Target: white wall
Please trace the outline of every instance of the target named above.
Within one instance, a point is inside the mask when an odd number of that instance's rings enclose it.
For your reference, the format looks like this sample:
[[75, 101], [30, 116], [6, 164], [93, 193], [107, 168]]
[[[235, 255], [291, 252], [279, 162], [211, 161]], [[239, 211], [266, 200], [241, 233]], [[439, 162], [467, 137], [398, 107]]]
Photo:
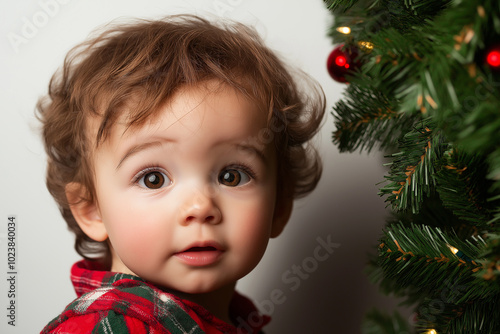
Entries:
[[[49, 78], [60, 65], [67, 51], [83, 39], [96, 27], [119, 17], [158, 17], [175, 13], [192, 13], [211, 16], [223, 16], [256, 26], [269, 45], [296, 66], [301, 68], [320, 81], [328, 97], [329, 108], [339, 99], [345, 86], [334, 82], [328, 75], [325, 63], [332, 46], [325, 34], [332, 19], [321, 0], [178, 0], [106, 1], [88, 0], [1, 1], [0, 61], [0, 149], [0, 333], [36, 333], [75, 297], [69, 279], [69, 267], [79, 257], [73, 249], [73, 239], [45, 187], [45, 154], [38, 135], [34, 109], [37, 99], [46, 92]], [[272, 241], [262, 262], [253, 272], [239, 283], [239, 288], [272, 313], [273, 320], [266, 333], [359, 333], [358, 326], [365, 311], [375, 305], [391, 304], [369, 284], [363, 272], [368, 252], [373, 252], [385, 217], [384, 202], [377, 195], [376, 183], [383, 179], [380, 155], [339, 154], [331, 139], [333, 119], [329, 109], [324, 128], [317, 140], [325, 163], [323, 178], [317, 190], [309, 197], [296, 203], [292, 219], [281, 237]], [[8, 215], [16, 215], [18, 220], [16, 327], [8, 326], [7, 221]], [[319, 238], [340, 244], [336, 251], [322, 262], [312, 261]], [[278, 289], [282, 294], [280, 305], [268, 301]], [[292, 271], [298, 266], [305, 266], [302, 274]], [[34, 23], [39, 25], [35, 30], [29, 27]]]

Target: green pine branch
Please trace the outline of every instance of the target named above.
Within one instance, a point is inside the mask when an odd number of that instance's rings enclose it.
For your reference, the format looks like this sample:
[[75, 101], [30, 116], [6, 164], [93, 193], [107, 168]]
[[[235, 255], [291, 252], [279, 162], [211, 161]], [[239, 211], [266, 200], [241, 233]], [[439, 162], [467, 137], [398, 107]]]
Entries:
[[[381, 241], [377, 263], [379, 270], [375, 270], [372, 274], [372, 279], [379, 284], [384, 292], [407, 297], [409, 303], [419, 302], [426, 298], [445, 298], [445, 302], [463, 303], [490, 295], [494, 295], [500, 292], [498, 288], [487, 284], [484, 279], [477, 277], [476, 273], [482, 268], [479, 256], [484, 251], [486, 243], [479, 237], [474, 237], [469, 240], [465, 241], [454, 234], [446, 234], [437, 227], [396, 224], [387, 228]], [[457, 297], [452, 291], [444, 292], [443, 287], [447, 289], [451, 278], [454, 285], [467, 287], [467, 291]], [[453, 249], [457, 249], [457, 253], [453, 253]]]
[[385, 314], [375, 309], [372, 310], [366, 315], [362, 325], [362, 334], [402, 334], [404, 333], [409, 334], [413, 331], [408, 324], [408, 323], [399, 313], [395, 312], [391, 315]]
[[328, 9], [332, 11], [345, 11], [351, 8], [358, 3], [359, 0], [323, 0], [326, 4]]
[[411, 209], [413, 213], [418, 212], [425, 196], [430, 194], [435, 185], [434, 175], [437, 163], [441, 158], [445, 148], [442, 142], [441, 136], [433, 130], [430, 122], [424, 121], [416, 125], [412, 131], [406, 134], [400, 142], [399, 152], [392, 155], [393, 161], [387, 164], [390, 168], [389, 175], [385, 177], [390, 183], [380, 189], [380, 195], [388, 195], [387, 200], [391, 203], [393, 208], [399, 211]]
[[385, 23], [401, 31], [406, 31], [412, 27], [424, 24], [433, 18], [446, 8], [451, 1], [449, 0], [407, 0], [403, 1], [385, 0], [325, 0], [328, 9], [335, 14], [342, 14], [354, 12], [361, 10], [371, 10], [370, 14], [383, 10]]
[[467, 154], [461, 150], [454, 148], [447, 151], [444, 155], [445, 161], [440, 171], [435, 175], [437, 186], [436, 188], [445, 207], [452, 211], [460, 219], [467, 221], [482, 230], [488, 228], [488, 223], [493, 217], [493, 211], [498, 201], [488, 201], [489, 196], [488, 191], [493, 183], [486, 178], [488, 167], [483, 156], [475, 154], [473, 155]]
[[[438, 228], [446, 234], [455, 234], [462, 239], [467, 239], [478, 234], [478, 228], [475, 226], [464, 220], [459, 219], [452, 211], [444, 206], [438, 192], [434, 191], [429, 196], [425, 198], [420, 207], [420, 210], [415, 214], [410, 211], [393, 212], [391, 218], [387, 220], [387, 225], [389, 226], [400, 223], [408, 227], [412, 225], [424, 225]], [[457, 194], [457, 196], [461, 196], [464, 194]]]
[[[488, 157], [487, 157], [489, 165], [489, 171], [487, 177], [488, 179], [492, 180], [493, 184], [491, 190], [497, 194], [500, 194], [500, 151], [500, 147], [490, 153]], [[499, 213], [500, 215], [500, 208], [498, 208], [494, 221], [496, 221], [500, 218]], [[500, 195], [495, 198], [491, 198], [491, 200], [496, 200], [500, 199]]]
[[495, 295], [496, 299], [475, 301], [474, 303], [466, 303], [458, 305], [447, 303], [434, 299], [426, 300], [426, 302], [422, 303], [420, 309], [424, 312], [418, 312], [416, 327], [422, 333], [428, 333], [428, 329], [434, 329], [438, 333], [458, 333], [491, 334], [497, 334], [500, 327], [500, 317], [498, 317], [498, 310], [500, 306], [500, 295]]
[[346, 92], [346, 98], [340, 101], [335, 105], [333, 114], [335, 118], [336, 130], [333, 137], [334, 143], [337, 144], [341, 152], [349, 151], [362, 150], [371, 151], [372, 148], [376, 146], [383, 149], [392, 149], [400, 136], [412, 127], [415, 120], [407, 115], [395, 112], [393, 108], [393, 104], [386, 96], [369, 84], [369, 78], [366, 78], [365, 85], [350, 85]]
[[499, 229], [500, 228], [496, 227], [496, 233], [491, 233], [487, 235], [486, 243], [487, 242], [484, 252], [480, 255], [483, 259], [479, 261], [482, 265], [481, 270], [477, 273], [477, 277], [481, 278], [488, 282], [491, 284], [496, 284], [500, 287], [500, 236]]
[[[370, 150], [375, 147], [393, 151], [394, 145], [398, 145], [397, 153], [393, 154], [386, 185], [380, 191], [395, 210], [400, 223], [390, 223], [381, 242], [379, 256], [371, 261], [372, 276], [384, 292], [406, 297], [408, 303], [415, 306], [418, 317], [418, 331], [424, 333], [433, 328], [439, 333], [500, 333], [498, 310], [500, 295], [500, 172], [500, 74], [485, 63], [486, 53], [494, 46], [500, 48], [500, 6], [498, 0], [358, 0], [326, 0], [330, 8], [336, 15], [330, 34], [334, 41], [359, 50], [359, 61], [364, 65], [349, 78], [350, 84], [343, 99], [334, 108], [336, 131], [333, 139], [341, 151]], [[369, 333], [393, 333], [400, 319], [375, 313], [369, 316], [365, 328]], [[336, 28], [349, 26], [352, 32], [345, 36]], [[450, 245], [458, 250], [455, 254]]]

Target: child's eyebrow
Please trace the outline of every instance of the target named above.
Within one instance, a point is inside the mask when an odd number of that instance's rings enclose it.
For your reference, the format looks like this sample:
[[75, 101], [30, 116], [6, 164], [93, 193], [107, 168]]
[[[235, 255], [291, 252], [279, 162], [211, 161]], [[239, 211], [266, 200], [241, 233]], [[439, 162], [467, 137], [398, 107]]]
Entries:
[[233, 146], [239, 150], [245, 151], [251, 153], [255, 155], [266, 165], [267, 159], [264, 152], [260, 149], [257, 147], [250, 144], [236, 144]]
[[[152, 148], [162, 146], [162, 141], [153, 141], [133, 146], [129, 149], [126, 152], [117, 165], [116, 170], [118, 170], [125, 161], [127, 159], [141, 151]], [[238, 150], [240, 150], [256, 155], [265, 165], [267, 161], [265, 154], [262, 150], [257, 147], [250, 144], [235, 144], [231, 145]], [[170, 140], [167, 142], [171, 142]]]
[[155, 142], [149, 142], [133, 146], [128, 150], [127, 151], [121, 159], [116, 168], [116, 170], [118, 170], [126, 159], [137, 153], [146, 149], [152, 148], [155, 147], [162, 146], [162, 142], [158, 141], [153, 141]]

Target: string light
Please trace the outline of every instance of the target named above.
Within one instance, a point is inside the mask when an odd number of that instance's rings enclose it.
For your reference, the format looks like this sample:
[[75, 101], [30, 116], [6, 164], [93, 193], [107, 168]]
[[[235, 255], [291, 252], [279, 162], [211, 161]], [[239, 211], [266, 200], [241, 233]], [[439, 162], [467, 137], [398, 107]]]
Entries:
[[[477, 266], [476, 262], [470, 258], [466, 256], [463, 252], [456, 248], [450, 245], [447, 245], [451, 252], [457, 257], [458, 257], [460, 262], [463, 263], [466, 261], [474, 265], [475, 266]], [[478, 270], [477, 268], [473, 270]]]
[[496, 50], [492, 50], [487, 54], [487, 58], [486, 59], [488, 64], [493, 67], [497, 68], [500, 67], [500, 51]]
[[453, 254], [457, 254], [459, 251], [458, 249], [452, 246], [448, 245], [449, 249], [451, 250]]
[[427, 334], [437, 334], [437, 331], [433, 329], [431, 329], [427, 331]]
[[348, 27], [337, 27], [336, 30], [341, 33], [347, 35], [351, 33], [351, 29]]

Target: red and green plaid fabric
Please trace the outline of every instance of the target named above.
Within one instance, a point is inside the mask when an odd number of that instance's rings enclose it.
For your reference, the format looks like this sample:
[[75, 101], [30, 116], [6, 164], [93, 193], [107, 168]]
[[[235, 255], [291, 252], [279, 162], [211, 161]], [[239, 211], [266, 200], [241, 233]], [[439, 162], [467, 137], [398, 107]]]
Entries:
[[[233, 317], [244, 325], [237, 328], [222, 321], [212, 315], [205, 308], [186, 300], [182, 300], [171, 294], [163, 291], [136, 276], [97, 270], [96, 265], [90, 261], [82, 260], [74, 264], [71, 271], [71, 278], [78, 298], [68, 305], [64, 311], [44, 328], [41, 333], [58, 333], [62, 334], [91, 333], [107, 334], [118, 333], [148, 334], [159, 333], [169, 333], [173, 334], [188, 333], [196, 334], [201, 333], [213, 334], [218, 333], [259, 333], [262, 327], [269, 322], [270, 318], [259, 314], [253, 304], [246, 298], [236, 293], [231, 305]], [[252, 321], [241, 321], [246, 318]]]

